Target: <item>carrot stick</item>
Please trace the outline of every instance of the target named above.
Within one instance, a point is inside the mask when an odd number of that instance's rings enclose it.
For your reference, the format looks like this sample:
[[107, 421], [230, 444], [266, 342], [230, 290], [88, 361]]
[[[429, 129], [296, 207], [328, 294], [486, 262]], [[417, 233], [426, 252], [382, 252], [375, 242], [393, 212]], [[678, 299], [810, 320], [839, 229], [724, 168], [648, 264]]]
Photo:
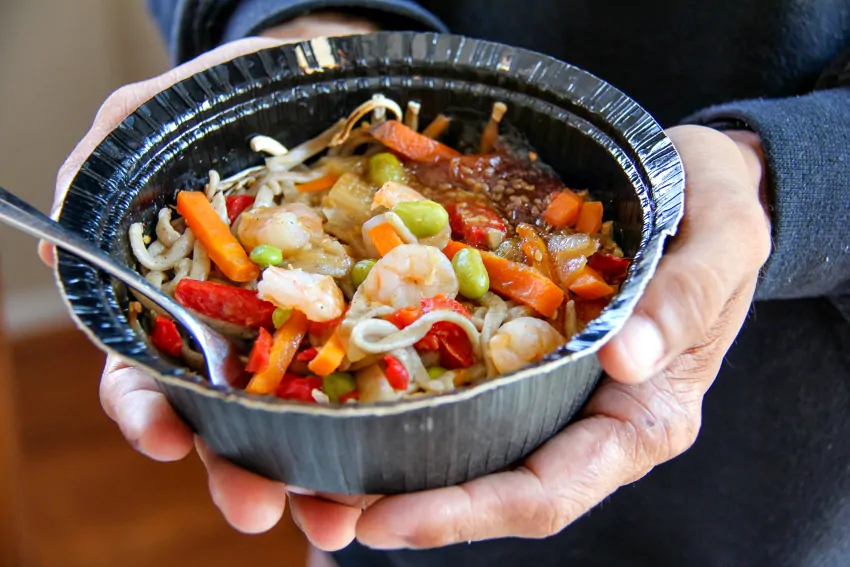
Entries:
[[[506, 259], [486, 251], [479, 251], [490, 279], [490, 289], [533, 308], [545, 317], [552, 317], [564, 301], [565, 295], [562, 289], [550, 279], [539, 273], [532, 268]], [[456, 241], [450, 241], [443, 251], [450, 259], [461, 249], [468, 246]]]
[[311, 181], [296, 185], [297, 191], [303, 193], [324, 191], [332, 188], [341, 176], [334, 173], [329, 173], [319, 178]]
[[434, 163], [440, 160], [458, 157], [462, 155], [455, 150], [437, 141], [415, 131], [395, 120], [381, 122], [371, 129], [371, 135], [390, 149], [414, 161]]
[[371, 228], [367, 233], [381, 256], [384, 256], [396, 247], [404, 243], [394, 229], [389, 223], [383, 222]]
[[499, 133], [499, 125], [503, 117], [507, 110], [507, 106], [501, 102], [494, 103], [490, 119], [488, 123], [485, 127], [481, 139], [479, 149], [479, 154], [486, 154], [492, 151], [495, 142]]
[[335, 331], [325, 345], [323, 345], [316, 356], [308, 365], [310, 371], [319, 376], [326, 376], [334, 372], [342, 362], [345, 356], [345, 349], [337, 332]]
[[582, 207], [575, 228], [577, 232], [581, 232], [587, 234], [595, 234], [601, 229], [603, 213], [603, 204], [600, 202], [585, 202]]
[[448, 129], [451, 121], [448, 117], [443, 114], [440, 114], [422, 131], [422, 135], [436, 140], [438, 138]]
[[565, 189], [554, 197], [547, 207], [542, 216], [543, 220], [554, 226], [570, 226], [574, 224], [578, 218], [583, 201], [581, 197], [569, 189]]
[[257, 265], [251, 262], [245, 250], [233, 234], [228, 226], [222, 221], [209, 202], [203, 192], [197, 191], [180, 191], [177, 196], [177, 211], [185, 219], [186, 223], [192, 230], [196, 238], [203, 244], [211, 259], [230, 280], [237, 282], [248, 282], [258, 277], [259, 269]]
[[578, 296], [585, 299], [596, 299], [604, 297], [613, 293], [614, 289], [606, 283], [603, 277], [597, 272], [588, 266], [585, 266], [569, 287], [570, 291], [574, 292]]
[[283, 378], [297, 351], [307, 331], [308, 321], [305, 315], [299, 311], [293, 310], [289, 320], [274, 333], [268, 364], [262, 371], [254, 374], [246, 388], [247, 392], [257, 394], [270, 394], [274, 392]]

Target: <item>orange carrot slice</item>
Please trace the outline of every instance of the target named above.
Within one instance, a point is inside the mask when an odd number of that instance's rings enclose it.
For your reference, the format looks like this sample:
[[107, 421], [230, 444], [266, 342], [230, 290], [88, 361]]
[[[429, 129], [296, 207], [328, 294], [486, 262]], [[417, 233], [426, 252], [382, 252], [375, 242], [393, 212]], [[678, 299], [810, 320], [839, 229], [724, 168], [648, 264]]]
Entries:
[[299, 311], [293, 310], [291, 315], [287, 322], [274, 333], [268, 363], [262, 371], [254, 374], [246, 388], [247, 392], [255, 394], [270, 394], [274, 392], [282, 380], [294, 357], [306, 333], [309, 324], [305, 315]]
[[196, 238], [203, 244], [211, 259], [230, 280], [237, 282], [248, 282], [258, 277], [259, 269], [257, 265], [251, 262], [245, 250], [230, 230], [228, 226], [218, 215], [203, 192], [195, 191], [180, 191], [177, 196], [177, 211], [185, 219], [186, 223], [192, 230]]
[[371, 129], [371, 135], [390, 149], [414, 161], [431, 163], [446, 159], [460, 157], [461, 153], [435, 140], [415, 131], [398, 121], [391, 120], [380, 123]]
[[598, 299], [614, 293], [614, 289], [606, 283], [603, 277], [597, 272], [588, 266], [585, 266], [568, 288], [578, 296], [585, 299]]
[[381, 256], [384, 256], [396, 247], [405, 244], [395, 230], [389, 223], [383, 222], [371, 228], [367, 233]]
[[603, 204], [600, 202], [585, 202], [582, 206], [575, 228], [577, 232], [581, 232], [587, 234], [595, 234], [601, 229], [603, 213]]
[[[486, 251], [479, 251], [490, 279], [490, 289], [531, 307], [545, 317], [552, 317], [563, 302], [565, 297], [564, 291], [550, 279], [528, 266], [511, 261]], [[456, 241], [450, 241], [443, 251], [450, 259], [461, 249], [468, 246]]]
[[578, 218], [583, 201], [581, 197], [569, 189], [565, 189], [554, 197], [547, 207], [542, 216], [543, 220], [554, 226], [572, 226]]
[[303, 193], [312, 192], [317, 192], [327, 190], [332, 188], [340, 178], [340, 175], [333, 173], [329, 173], [319, 178], [305, 183], [295, 185], [297, 190], [298, 191]]
[[327, 342], [321, 348], [316, 356], [308, 365], [310, 371], [319, 376], [326, 376], [334, 372], [342, 362], [345, 356], [345, 349], [337, 332], [335, 331]]

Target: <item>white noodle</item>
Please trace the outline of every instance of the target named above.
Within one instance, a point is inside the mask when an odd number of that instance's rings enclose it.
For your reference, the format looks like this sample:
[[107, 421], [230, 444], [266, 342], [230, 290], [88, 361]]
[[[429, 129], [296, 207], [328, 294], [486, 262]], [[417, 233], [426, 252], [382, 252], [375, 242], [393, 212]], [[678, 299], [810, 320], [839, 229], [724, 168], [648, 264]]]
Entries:
[[211, 201], [211, 205], [212, 207], [225, 224], [229, 226], [230, 224], [229, 218], [227, 212], [226, 200], [223, 192], [219, 192], [214, 195]]
[[430, 379], [426, 368], [422, 362], [420, 357], [413, 347], [405, 347], [407, 348], [396, 349], [388, 353], [400, 362], [405, 368], [411, 378], [408, 388], [408, 392], [414, 391], [417, 385], [421, 387], [428, 383]]
[[163, 284], [162, 289], [164, 291], [170, 295], [173, 295], [177, 284], [183, 279], [188, 276], [193, 264], [192, 258], [183, 258], [176, 263], [175, 270], [175, 276], [167, 283]]
[[280, 156], [288, 153], [288, 149], [276, 140], [267, 136], [259, 135], [253, 137], [250, 141], [250, 147], [255, 152], [268, 154], [274, 156]]
[[168, 248], [161, 242], [157, 240], [152, 243], [148, 246], [147, 250], [150, 255], [154, 257], [158, 257], [162, 255]]
[[203, 245], [200, 241], [196, 240], [192, 257], [192, 265], [188, 277], [194, 280], [204, 281], [208, 278], [211, 267], [211, 263], [208, 253]]
[[220, 188], [220, 177], [219, 173], [215, 170], [211, 170], [209, 173], [209, 182], [205, 190], [205, 194], [208, 200], [212, 201], [213, 197], [219, 192]]
[[357, 108], [344, 120], [340, 131], [330, 139], [329, 144], [332, 148], [344, 143], [357, 123], [368, 114], [372, 112], [377, 108], [382, 106], [391, 111], [399, 121], [402, 119], [402, 110], [396, 102], [381, 95], [377, 95]]
[[[160, 242], [166, 247], [171, 247], [178, 241], [181, 235], [175, 230], [171, 224], [171, 216], [172, 212], [169, 207], [164, 207], [159, 212], [155, 232], [157, 236], [158, 242]], [[148, 250], [150, 253], [150, 248]]]
[[258, 191], [254, 202], [251, 207], [252, 210], [264, 207], [270, 207], [275, 205], [274, 198], [274, 190], [267, 184], [263, 184]]
[[407, 107], [405, 117], [405, 125], [417, 132], [419, 128], [419, 115], [421, 108], [421, 104], [416, 101], [409, 101]]
[[187, 229], [177, 242], [162, 256], [156, 258], [151, 256], [145, 247], [143, 238], [144, 236], [142, 223], [134, 223], [129, 230], [129, 237], [133, 254], [139, 262], [141, 264], [150, 270], [161, 271], [165, 271], [174, 267], [177, 262], [185, 258], [190, 252], [194, 243], [194, 236], [191, 229]]
[[523, 305], [518, 305], [520, 306], [509, 307], [506, 322], [519, 318], [524, 317], [536, 317], [536, 312], [531, 308], [527, 306]]
[[505, 320], [508, 314], [507, 304], [498, 296], [491, 292], [487, 292], [481, 300], [488, 308], [483, 327], [481, 331], [480, 347], [486, 368], [486, 375], [489, 377], [495, 376], [497, 372], [493, 363], [489, 343], [493, 335], [499, 328]]
[[479, 334], [473, 323], [461, 314], [446, 310], [438, 310], [426, 314], [401, 331], [391, 323], [380, 319], [366, 319], [356, 324], [351, 332], [350, 343], [365, 353], [372, 353], [387, 352], [412, 346], [426, 335], [434, 324], [440, 322], [450, 322], [459, 326], [466, 332], [476, 354], [480, 351], [479, 344]]
[[345, 122], [344, 119], [339, 121], [331, 127], [316, 137], [296, 147], [286, 154], [269, 158], [266, 161], [267, 168], [272, 171], [287, 171], [304, 162], [326, 149], [329, 145], [332, 139], [340, 130]]
[[161, 271], [150, 271], [146, 276], [145, 274], [145, 279], [155, 287], [159, 290], [161, 288], [165, 279], [165, 273]]

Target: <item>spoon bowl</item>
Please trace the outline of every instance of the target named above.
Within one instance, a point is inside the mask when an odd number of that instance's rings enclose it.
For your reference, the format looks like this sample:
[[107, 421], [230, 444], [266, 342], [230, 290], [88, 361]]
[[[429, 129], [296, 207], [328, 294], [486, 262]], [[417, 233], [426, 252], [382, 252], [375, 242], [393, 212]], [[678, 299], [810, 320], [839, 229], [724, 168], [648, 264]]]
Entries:
[[0, 221], [31, 235], [44, 240], [77, 256], [109, 274], [146, 297], [174, 319], [191, 335], [204, 357], [208, 378], [213, 386], [228, 387], [237, 385], [245, 373], [239, 357], [241, 349], [234, 341], [198, 320], [188, 310], [157, 288], [136, 272], [115, 260], [94, 244], [65, 228], [10, 192], [0, 187]]

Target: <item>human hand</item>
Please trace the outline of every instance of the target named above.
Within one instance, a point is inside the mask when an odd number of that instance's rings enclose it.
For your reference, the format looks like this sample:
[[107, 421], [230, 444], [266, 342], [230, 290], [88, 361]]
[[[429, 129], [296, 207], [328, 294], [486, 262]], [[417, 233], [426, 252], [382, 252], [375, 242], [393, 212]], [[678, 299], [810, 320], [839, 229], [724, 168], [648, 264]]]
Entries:
[[[693, 444], [700, 426], [702, 401], [748, 312], [760, 269], [770, 253], [770, 227], [761, 199], [762, 162], [757, 135], [741, 132], [725, 134], [705, 128], [687, 125], [667, 131], [681, 155], [687, 177], [686, 212], [677, 236], [671, 243], [636, 310], [622, 331], [599, 352], [599, 358], [608, 376], [592, 396], [579, 420], [566, 428], [514, 470], [486, 476], [457, 486], [375, 500], [361, 515], [348, 515], [349, 526], [334, 524], [336, 536], [352, 534], [365, 545], [377, 548], [427, 548], [502, 537], [540, 538], [554, 535], [623, 485], [639, 480], [655, 466], [680, 454]], [[330, 525], [325, 517], [301, 518], [300, 525], [310, 539], [321, 548]]]
[[[100, 386], [101, 403], [107, 415], [117, 423], [128, 442], [138, 451], [155, 460], [174, 461], [186, 457], [195, 447], [208, 472], [211, 496], [228, 521], [241, 532], [254, 533], [268, 530], [281, 519], [287, 496], [287, 487], [252, 474], [215, 455], [198, 440], [172, 409], [151, 376], [110, 356], [107, 360]], [[269, 30], [264, 38], [250, 38], [226, 44], [157, 77], [125, 86], [113, 93], [102, 105], [90, 129], [59, 170], [51, 216], [56, 218], [71, 181], [95, 147], [122, 121], [152, 96], [199, 71], [251, 52], [285, 43], [321, 36], [327, 37], [373, 31], [362, 22], [336, 18], [331, 15], [305, 17]], [[337, 504], [327, 511], [324, 501], [304, 493], [292, 497], [311, 526], [322, 526], [325, 521], [331, 526], [323, 531], [325, 548], [333, 548], [336, 536], [334, 526], [351, 526], [350, 516], [359, 514], [364, 502], [360, 497], [337, 497], [337, 501], [351, 503], [351, 507]], [[41, 241], [38, 252], [45, 264], [54, 264], [54, 247]], [[353, 534], [344, 533], [339, 541], [351, 541]]]

